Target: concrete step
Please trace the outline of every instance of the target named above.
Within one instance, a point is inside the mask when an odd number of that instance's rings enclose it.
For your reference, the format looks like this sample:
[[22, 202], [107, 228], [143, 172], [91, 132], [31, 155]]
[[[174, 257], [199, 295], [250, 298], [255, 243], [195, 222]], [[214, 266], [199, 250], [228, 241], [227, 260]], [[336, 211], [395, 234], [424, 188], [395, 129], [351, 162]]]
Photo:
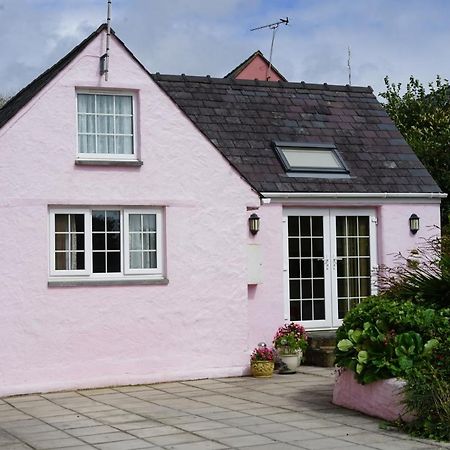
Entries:
[[308, 348], [305, 355], [305, 364], [322, 367], [334, 367], [335, 354], [334, 351], [336, 343], [336, 335], [335, 331], [313, 331], [308, 333]]

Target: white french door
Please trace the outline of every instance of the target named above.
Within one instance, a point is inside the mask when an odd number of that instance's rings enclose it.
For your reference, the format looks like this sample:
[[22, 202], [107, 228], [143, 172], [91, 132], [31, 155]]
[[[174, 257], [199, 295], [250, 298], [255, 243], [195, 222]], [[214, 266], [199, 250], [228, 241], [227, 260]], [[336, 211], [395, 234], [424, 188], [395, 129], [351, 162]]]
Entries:
[[364, 298], [375, 293], [374, 272], [377, 263], [376, 246], [376, 222], [375, 209], [304, 209], [285, 208], [284, 212], [285, 294], [285, 320], [300, 322], [309, 329], [322, 329], [339, 327], [346, 313]]

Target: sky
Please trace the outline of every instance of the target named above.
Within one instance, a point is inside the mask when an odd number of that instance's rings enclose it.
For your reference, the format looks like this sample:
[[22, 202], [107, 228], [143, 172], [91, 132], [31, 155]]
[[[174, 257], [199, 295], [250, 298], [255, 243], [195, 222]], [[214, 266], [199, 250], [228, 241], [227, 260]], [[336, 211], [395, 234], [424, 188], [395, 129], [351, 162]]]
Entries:
[[[290, 81], [304, 81], [313, 83], [348, 84], [347, 49], [351, 47], [352, 85], [373, 86], [375, 95], [384, 90], [384, 78], [387, 74], [392, 82], [406, 84], [411, 74], [426, 84], [435, 80], [437, 74], [447, 79], [450, 71], [450, 0], [112, 0], [112, 28], [149, 71], [174, 74], [207, 75], [222, 77], [259, 48], [268, 58], [270, 52], [271, 30], [249, 30], [289, 16], [289, 26], [280, 26], [276, 35], [272, 64]], [[106, 20], [107, 0], [0, 0], [0, 94], [12, 95], [57, 61]]]

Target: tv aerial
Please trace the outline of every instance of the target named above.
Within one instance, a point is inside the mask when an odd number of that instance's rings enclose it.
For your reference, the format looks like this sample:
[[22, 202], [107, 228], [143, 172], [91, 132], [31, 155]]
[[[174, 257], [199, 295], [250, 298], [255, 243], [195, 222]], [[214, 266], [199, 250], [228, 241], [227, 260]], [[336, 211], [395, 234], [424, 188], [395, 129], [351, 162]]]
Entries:
[[279, 21], [258, 27], [252, 29], [249, 31], [254, 31], [268, 28], [272, 30], [272, 37], [270, 51], [269, 61], [269, 65], [266, 72], [266, 80], [268, 81], [270, 78], [270, 72], [272, 65], [272, 61], [273, 51], [275, 36], [279, 26], [285, 24], [283, 25], [288, 25], [289, 23], [289, 18], [287, 17], [284, 19], [279, 19]]

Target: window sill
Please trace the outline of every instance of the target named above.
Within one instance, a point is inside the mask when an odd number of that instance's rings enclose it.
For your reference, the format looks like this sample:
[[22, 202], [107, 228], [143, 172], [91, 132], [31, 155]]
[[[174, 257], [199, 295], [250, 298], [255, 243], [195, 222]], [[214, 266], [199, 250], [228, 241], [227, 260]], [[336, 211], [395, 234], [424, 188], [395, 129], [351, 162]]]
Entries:
[[95, 286], [118, 286], [141, 285], [167, 285], [170, 281], [166, 278], [135, 278], [137, 279], [129, 278], [125, 278], [121, 279], [54, 279], [48, 280], [48, 287], [72, 287]]
[[123, 160], [119, 159], [117, 160], [103, 159], [75, 159], [75, 165], [98, 166], [128, 166], [139, 167], [143, 165], [143, 160]]

